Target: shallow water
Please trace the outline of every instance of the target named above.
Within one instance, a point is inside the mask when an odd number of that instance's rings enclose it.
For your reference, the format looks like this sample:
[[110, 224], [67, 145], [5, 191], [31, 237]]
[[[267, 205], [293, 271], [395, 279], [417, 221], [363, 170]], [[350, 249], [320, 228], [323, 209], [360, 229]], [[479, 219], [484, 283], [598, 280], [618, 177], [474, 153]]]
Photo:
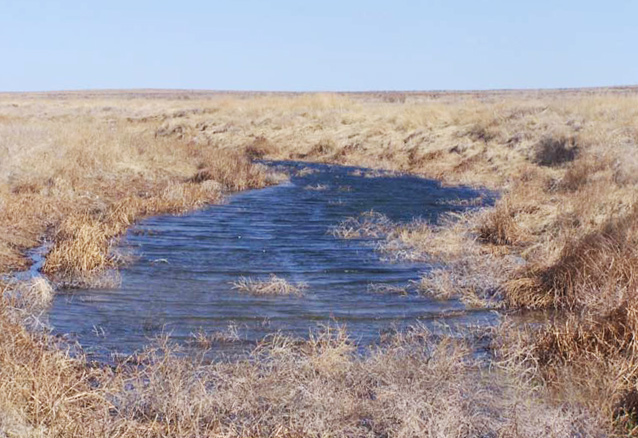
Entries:
[[[314, 164], [278, 163], [281, 168], [291, 172], [290, 182], [278, 186], [234, 194], [226, 202], [183, 216], [160, 216], [144, 220], [129, 231], [121, 244], [123, 250], [135, 254], [135, 261], [121, 269], [122, 286], [114, 289], [60, 291], [56, 296], [48, 318], [54, 332], [75, 338], [89, 354], [104, 357], [114, 352], [127, 354], [142, 348], [153, 338], [165, 332], [180, 342], [191, 339], [193, 333], [223, 331], [231, 325], [235, 326], [244, 342], [249, 344], [277, 331], [304, 336], [319, 323], [344, 322], [352, 336], [363, 344], [375, 341], [383, 331], [415, 323], [484, 324], [493, 322], [496, 317], [487, 311], [466, 311], [458, 300], [438, 301], [413, 293], [406, 296], [370, 292], [370, 284], [406, 285], [428, 269], [428, 265], [409, 263], [388, 263], [381, 260], [371, 239], [344, 240], [333, 237], [328, 231], [343, 220], [373, 209], [395, 221], [406, 222], [418, 217], [435, 223], [442, 213], [463, 210], [462, 201], [486, 194], [464, 187], [443, 187], [436, 182], [409, 176], [382, 175], [363, 169]], [[294, 282], [305, 282], [309, 286], [302, 297], [267, 297], [247, 295], [232, 289], [232, 283], [242, 276], [265, 277], [272, 273]]]

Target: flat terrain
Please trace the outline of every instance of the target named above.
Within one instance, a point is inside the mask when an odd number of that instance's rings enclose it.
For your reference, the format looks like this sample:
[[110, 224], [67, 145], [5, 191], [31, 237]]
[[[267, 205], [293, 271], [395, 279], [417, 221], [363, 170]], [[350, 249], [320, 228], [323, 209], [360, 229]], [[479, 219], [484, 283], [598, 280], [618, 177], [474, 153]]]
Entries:
[[[42, 269], [47, 277], [24, 282], [0, 280], [0, 431], [8, 436], [480, 436], [605, 436], [634, 433], [638, 418], [637, 296], [638, 292], [638, 89], [630, 87], [604, 89], [453, 92], [303, 94], [146, 90], [0, 94], [0, 273], [7, 274], [28, 268], [26, 252], [48, 238], [53, 244]], [[212, 363], [178, 354], [168, 341], [113, 368], [90, 363], [41, 329], [38, 316], [47, 309], [56, 286], [103, 287], [117, 281], [112, 274], [125, 261], [112, 250], [115, 240], [140, 218], [163, 213], [181, 213], [223, 200], [227, 193], [279, 183], [284, 178], [254, 161], [263, 158], [354, 165], [426, 176], [451, 185], [461, 184], [498, 190], [502, 195], [495, 206], [449, 218], [437, 227], [418, 222], [383, 228], [385, 256], [435, 263], [440, 267], [420, 280], [421, 293], [437, 297], [459, 296], [466, 305], [519, 313], [532, 312], [545, 323], [528, 327], [504, 322], [494, 330], [474, 333], [465, 340], [434, 336], [421, 326], [389, 337], [386, 343], [361, 356], [341, 327], [327, 327], [303, 343], [282, 336], [264, 341], [247, 360]], [[341, 237], [380, 231], [364, 217], [350, 220]], [[474, 356], [472, 338], [490, 344], [488, 360]], [[229, 334], [201, 334], [202, 347]]]

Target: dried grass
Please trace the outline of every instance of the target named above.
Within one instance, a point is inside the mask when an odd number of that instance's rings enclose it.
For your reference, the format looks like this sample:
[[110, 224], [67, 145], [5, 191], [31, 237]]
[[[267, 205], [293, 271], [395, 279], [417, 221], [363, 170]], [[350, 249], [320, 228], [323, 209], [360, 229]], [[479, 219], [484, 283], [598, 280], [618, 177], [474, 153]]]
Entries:
[[343, 221], [338, 225], [332, 228], [329, 232], [335, 237], [343, 239], [357, 239], [372, 238], [374, 239], [383, 237], [395, 227], [394, 223], [386, 216], [380, 213], [372, 211], [368, 211], [359, 215], [358, 217], [352, 217]]
[[507, 201], [499, 203], [492, 209], [486, 212], [478, 227], [478, 235], [480, 239], [486, 243], [497, 245], [513, 245], [523, 242], [525, 238], [515, 219], [515, 215]]
[[[173, 355], [148, 356], [150, 367], [123, 366], [116, 371], [88, 367], [82, 358], [72, 359], [48, 338], [26, 332], [14, 310], [30, 308], [16, 302], [15, 286], [4, 285], [0, 324], [0, 430], [7, 435], [44, 436], [429, 436], [601, 436], [615, 426], [623, 433], [635, 433], [637, 388], [634, 338], [636, 331], [636, 231], [638, 108], [635, 90], [613, 89], [588, 91], [375, 95], [194, 95], [188, 100], [162, 93], [130, 96], [122, 94], [0, 95], [0, 274], [26, 268], [25, 250], [37, 246], [45, 234], [55, 238], [45, 272], [63, 284], [100, 275], [119, 263], [110, 246], [133, 222], [149, 214], [182, 212], [219, 200], [222, 192], [259, 187], [278, 181], [249, 158], [314, 160], [416, 174], [440, 179], [447, 183], [478, 185], [501, 190], [502, 198], [495, 208], [433, 227], [417, 224], [398, 226], [375, 217], [355, 219], [337, 230], [339, 236], [379, 238], [384, 257], [437, 263], [441, 267], [423, 281], [423, 290], [436, 296], [459, 296], [469, 304], [549, 309], [556, 314], [542, 329], [523, 333], [514, 327], [498, 351], [512, 351], [513, 371], [489, 377], [483, 387], [466, 357], [442, 347], [445, 354], [429, 355], [428, 349], [408, 341], [364, 358], [352, 354], [348, 342], [303, 344], [282, 338], [245, 363], [220, 365], [210, 373]], [[28, 293], [36, 307], [46, 307], [46, 294]], [[522, 390], [531, 381], [537, 392]]]
[[290, 295], [301, 296], [307, 288], [306, 283], [292, 283], [283, 278], [279, 277], [272, 273], [268, 279], [257, 279], [242, 277], [232, 284], [234, 289], [243, 293], [246, 293], [254, 295], [273, 296], [282, 295]]
[[362, 357], [342, 328], [328, 327], [315, 333], [306, 341], [276, 335], [261, 343], [245, 360], [208, 362], [196, 358], [187, 359], [172, 345], [164, 341], [136, 357], [134, 362], [123, 362], [115, 368], [85, 366], [81, 359], [74, 359], [64, 353], [44, 350], [38, 340], [0, 320], [5, 336], [0, 339], [0, 388], [3, 394], [0, 426], [5, 433], [52, 436], [115, 436], [124, 437], [187, 436], [254, 437], [343, 436], [457, 437], [498, 435], [504, 437], [535, 436], [594, 436], [601, 420], [591, 411], [566, 404], [551, 406], [522, 386], [508, 384], [508, 375], [503, 373], [500, 386], [485, 379], [481, 368], [464, 342], [447, 337], [438, 339], [419, 327], [386, 339], [384, 346], [374, 348]]
[[541, 166], [558, 166], [572, 161], [576, 158], [578, 151], [577, 143], [575, 137], [551, 136], [545, 136], [537, 145], [534, 152], [534, 161]]

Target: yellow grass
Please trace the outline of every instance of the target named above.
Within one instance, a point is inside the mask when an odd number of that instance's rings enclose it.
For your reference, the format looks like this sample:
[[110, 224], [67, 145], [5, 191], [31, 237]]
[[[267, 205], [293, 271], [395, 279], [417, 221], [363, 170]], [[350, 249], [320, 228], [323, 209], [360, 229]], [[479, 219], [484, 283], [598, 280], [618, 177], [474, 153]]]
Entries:
[[221, 365], [206, 371], [176, 356], [153, 356], [147, 367], [91, 368], [81, 358], [71, 359], [46, 336], [25, 330], [49, 301], [45, 285], [0, 284], [4, 299], [0, 316], [0, 431], [9, 436], [385, 436], [540, 436], [556, 430], [556, 436], [603, 434], [612, 430], [627, 432], [637, 423], [638, 378], [635, 337], [638, 326], [636, 270], [638, 169], [638, 95], [633, 88], [552, 92], [249, 95], [161, 92], [121, 92], [0, 95], [0, 274], [23, 269], [29, 264], [24, 252], [48, 238], [54, 243], [43, 270], [55, 283], [99, 285], [102, 277], [121, 262], [113, 251], [113, 241], [140, 217], [162, 213], [181, 213], [222, 199], [224, 192], [262, 187], [279, 180], [251, 159], [293, 159], [363, 166], [436, 178], [447, 184], [466, 184], [500, 190], [501, 196], [495, 207], [452, 218], [436, 226], [419, 223], [397, 225], [359, 218], [335, 231], [341, 238], [377, 234], [384, 257], [437, 262], [441, 265], [419, 284], [421, 291], [437, 297], [460, 296], [468, 305], [551, 310], [553, 317], [542, 328], [523, 332], [514, 327], [503, 328], [494, 348], [507, 364], [502, 373], [485, 377], [450, 340], [429, 340], [427, 344], [446, 353], [433, 353], [403, 339], [364, 358], [354, 353], [342, 335], [298, 344], [280, 337], [260, 350], [252, 361]]

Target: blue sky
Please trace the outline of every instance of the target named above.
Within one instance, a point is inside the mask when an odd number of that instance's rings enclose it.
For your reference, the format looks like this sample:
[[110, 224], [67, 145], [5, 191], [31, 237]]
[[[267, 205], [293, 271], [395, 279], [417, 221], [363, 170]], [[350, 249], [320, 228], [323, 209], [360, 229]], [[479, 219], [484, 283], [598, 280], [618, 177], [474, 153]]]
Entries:
[[584, 1], [537, 0], [533, 1], [486, 1], [474, 0], [436, 1], [378, 0], [266, 1], [249, 0], [221, 1], [188, 0], [176, 1], [147, 0], [67, 1], [0, 0], [0, 91], [129, 88], [171, 88], [241, 90], [422, 90], [445, 89], [543, 88], [638, 84], [638, 0]]

